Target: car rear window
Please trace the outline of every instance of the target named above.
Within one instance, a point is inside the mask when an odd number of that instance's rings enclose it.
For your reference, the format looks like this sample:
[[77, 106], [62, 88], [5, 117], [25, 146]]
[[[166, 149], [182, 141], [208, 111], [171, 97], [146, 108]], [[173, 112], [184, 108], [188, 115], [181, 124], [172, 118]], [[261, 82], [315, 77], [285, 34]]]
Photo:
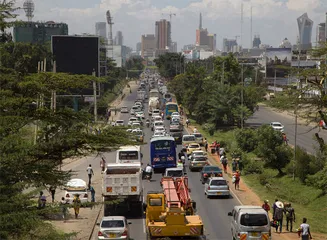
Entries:
[[204, 167], [203, 171], [208, 172], [216, 171], [220, 171], [222, 170], [218, 167], [214, 166], [206, 166], [208, 167]]
[[194, 133], [196, 134], [192, 134], [197, 138], [201, 138], [202, 136], [202, 134], [198, 133]]
[[191, 145], [193, 144], [189, 145], [189, 148], [198, 148], [200, 146], [196, 145]]
[[246, 213], [241, 215], [240, 224], [244, 226], [264, 226], [268, 224], [268, 220], [266, 215], [264, 214], [248, 214]]
[[183, 141], [195, 141], [195, 136], [191, 135], [193, 136], [183, 136]]
[[195, 156], [194, 161], [200, 161], [198, 162], [202, 161], [206, 161], [206, 158], [204, 157], [196, 157]]
[[121, 228], [125, 226], [124, 223], [124, 221], [122, 220], [104, 220], [106, 221], [102, 221], [101, 226], [101, 228]]
[[165, 124], [162, 122], [155, 122], [154, 125], [157, 126], [163, 126]]
[[122, 120], [118, 120], [115, 122], [120, 123], [124, 123], [124, 121]]
[[179, 170], [175, 170], [173, 171], [169, 171], [167, 172], [167, 176], [172, 177], [182, 177], [183, 175], [183, 171], [182, 170], [178, 171]]
[[210, 184], [210, 185], [217, 186], [223, 186], [227, 185], [227, 182], [224, 180], [212, 180]]

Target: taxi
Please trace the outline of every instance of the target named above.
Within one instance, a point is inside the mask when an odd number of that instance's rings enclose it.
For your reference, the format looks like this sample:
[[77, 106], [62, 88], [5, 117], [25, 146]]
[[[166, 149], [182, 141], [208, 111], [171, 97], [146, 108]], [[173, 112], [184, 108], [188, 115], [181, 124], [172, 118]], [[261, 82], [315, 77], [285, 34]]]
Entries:
[[201, 150], [201, 148], [200, 144], [193, 142], [195, 143], [190, 143], [187, 147], [186, 151], [188, 156], [192, 154], [193, 151], [197, 151]]

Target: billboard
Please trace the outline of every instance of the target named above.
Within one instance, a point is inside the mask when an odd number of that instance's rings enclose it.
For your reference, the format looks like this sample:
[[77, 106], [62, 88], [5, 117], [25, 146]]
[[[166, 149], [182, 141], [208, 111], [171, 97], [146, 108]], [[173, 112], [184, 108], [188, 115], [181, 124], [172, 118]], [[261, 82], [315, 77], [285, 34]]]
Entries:
[[[56, 62], [56, 71], [59, 72], [74, 74], [81, 74], [92, 75], [94, 70], [97, 77], [101, 76], [100, 75], [100, 42], [99, 37], [95, 36], [52, 36], [51, 42], [52, 48], [53, 57]], [[86, 89], [77, 89], [71, 90], [72, 95], [93, 95], [93, 91], [92, 84], [90, 84], [90, 88]]]
[[265, 55], [266, 67], [266, 78], [274, 78], [275, 76], [275, 71], [276, 73], [276, 78], [287, 78], [291, 67], [292, 56], [292, 52], [291, 48], [267, 48], [266, 51]]

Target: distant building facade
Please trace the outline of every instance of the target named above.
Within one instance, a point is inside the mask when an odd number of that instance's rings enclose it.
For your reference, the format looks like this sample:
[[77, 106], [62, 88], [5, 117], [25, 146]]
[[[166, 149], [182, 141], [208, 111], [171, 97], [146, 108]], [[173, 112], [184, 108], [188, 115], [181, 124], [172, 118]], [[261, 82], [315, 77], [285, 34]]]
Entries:
[[292, 48], [292, 44], [290, 42], [286, 37], [281, 43], [279, 46], [279, 48]]
[[320, 23], [319, 25], [318, 23], [317, 30], [317, 44], [321, 46], [325, 41], [326, 43], [326, 23]]
[[297, 20], [299, 32], [299, 40], [300, 46], [299, 46], [301, 50], [307, 50], [312, 48], [312, 44], [311, 40], [312, 34], [313, 22], [310, 18], [309, 20], [307, 13], [302, 14]]
[[172, 42], [171, 47], [171, 52], [175, 52], [176, 54], [178, 52], [177, 47], [177, 42]]
[[237, 40], [235, 39], [228, 39], [224, 38], [223, 41], [223, 52], [235, 52], [235, 50], [237, 49], [238, 43], [237, 45]]
[[123, 45], [123, 35], [121, 31], [117, 31], [115, 39], [115, 45]]
[[146, 34], [148, 35], [142, 35], [141, 40], [141, 55], [143, 58], [154, 57], [156, 53], [156, 39], [155, 35], [151, 34]]
[[157, 54], [159, 55], [169, 51], [171, 46], [171, 23], [168, 21], [164, 19], [155, 22], [155, 34], [156, 44]]
[[127, 50], [128, 50], [126, 46], [120, 45], [115, 45], [111, 46], [113, 47], [112, 53], [113, 55], [113, 59], [116, 64], [117, 67], [124, 67], [126, 62], [126, 60]]
[[182, 49], [184, 51], [192, 50], [195, 49], [196, 46], [193, 44], [187, 44], [189, 45], [184, 45]]
[[261, 40], [259, 35], [255, 35], [253, 41], [252, 47], [255, 48], [259, 48], [261, 43]]
[[95, 27], [95, 35], [102, 37], [104, 39], [108, 38], [107, 37], [107, 23], [105, 22], [96, 22]]
[[47, 21], [49, 22], [23, 22], [13, 28], [13, 34], [14, 40], [15, 42], [36, 43], [43, 43], [51, 41], [51, 36], [56, 35], [68, 35], [68, 25], [65, 23], [56, 23], [52, 21]]

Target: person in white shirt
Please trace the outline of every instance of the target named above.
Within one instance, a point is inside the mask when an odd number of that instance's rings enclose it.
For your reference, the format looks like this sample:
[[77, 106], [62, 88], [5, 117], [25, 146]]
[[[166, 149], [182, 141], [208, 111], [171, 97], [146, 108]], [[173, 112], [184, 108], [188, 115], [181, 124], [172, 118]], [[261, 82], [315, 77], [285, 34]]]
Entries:
[[93, 174], [94, 176], [94, 173], [91, 165], [90, 163], [86, 170], [88, 174], [89, 181], [89, 185], [91, 185], [91, 179]]
[[310, 227], [308, 223], [307, 225], [307, 219], [305, 218], [303, 218], [303, 222], [300, 226], [300, 229], [298, 233], [299, 237], [301, 236], [301, 240], [307, 240], [312, 239], [311, 233], [310, 231]]
[[150, 164], [147, 164], [147, 165], [145, 169], [145, 174], [148, 175], [149, 175], [149, 182], [152, 177], [152, 168]]
[[194, 126], [193, 133], [197, 133], [197, 128], [195, 127]]

